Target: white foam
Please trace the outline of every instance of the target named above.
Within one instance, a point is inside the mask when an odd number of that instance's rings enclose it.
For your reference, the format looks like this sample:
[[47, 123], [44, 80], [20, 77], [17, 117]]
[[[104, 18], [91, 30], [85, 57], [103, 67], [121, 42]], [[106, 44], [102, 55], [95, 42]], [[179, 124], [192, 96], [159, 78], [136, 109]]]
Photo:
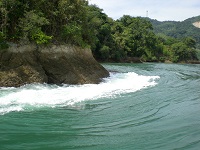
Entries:
[[[128, 73], [119, 73], [111, 74], [109, 78], [104, 79], [104, 82], [97, 84], [76, 85], [72, 86], [66, 85], [62, 86], [34, 85], [29, 85], [19, 88], [13, 89], [9, 89], [11, 88], [0, 90], [0, 114], [4, 114], [13, 111], [22, 111], [27, 108], [42, 107], [51, 107], [64, 106], [73, 105], [76, 103], [87, 100], [93, 100], [101, 98], [111, 98], [119, 95], [137, 91], [145, 88], [151, 86], [155, 86], [157, 83], [154, 81], [160, 77], [156, 76], [142, 76], [132, 72]], [[10, 91], [9, 94], [2, 94], [3, 92], [7, 92]]]
[[23, 111], [23, 108], [20, 106], [11, 106], [7, 108], [6, 107], [4, 108], [0, 108], [0, 115], [2, 115], [6, 114], [10, 112]]

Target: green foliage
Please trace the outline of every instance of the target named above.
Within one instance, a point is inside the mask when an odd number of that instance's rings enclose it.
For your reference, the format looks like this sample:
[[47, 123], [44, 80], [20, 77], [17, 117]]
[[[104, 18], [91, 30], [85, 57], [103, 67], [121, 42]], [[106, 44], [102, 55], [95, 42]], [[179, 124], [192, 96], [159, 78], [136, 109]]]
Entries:
[[152, 57], [153, 53], [154, 55], [158, 49], [157, 47], [158, 43], [157, 39], [154, 33], [153, 34], [152, 26], [149, 21], [146, 20], [142, 18], [136, 18], [129, 16], [125, 15], [117, 21], [117, 25], [114, 28], [114, 32], [113, 30], [115, 40], [119, 43], [120, 47], [126, 51], [127, 56], [132, 57], [141, 57], [146, 54], [146, 58], [151, 57]]
[[20, 18], [20, 23], [19, 25], [22, 31], [22, 36], [21, 38], [25, 40], [34, 40], [37, 44], [41, 44], [48, 43], [48, 39], [49, 40], [52, 38], [47, 36], [41, 31], [41, 27], [44, 25], [45, 25], [49, 24], [48, 20], [45, 17], [44, 18], [42, 13], [36, 13], [36, 11], [32, 10], [33, 11], [25, 12], [25, 17], [21, 19]]
[[148, 19], [153, 25], [154, 29], [154, 32], [157, 34], [162, 34], [175, 38], [180, 39], [184, 38], [191, 37], [196, 41], [198, 48], [200, 48], [200, 29], [194, 26], [193, 23], [200, 21], [200, 16], [195, 17], [191, 18], [185, 20], [181, 22], [171, 21], [167, 21], [161, 22], [156, 20]]
[[107, 60], [109, 57], [110, 52], [110, 48], [109, 47], [104, 45], [100, 50], [101, 56], [101, 57], [103, 60]]
[[[56, 0], [52, 1], [46, 0], [31, 0], [27, 1], [15, 0], [1, 0], [0, 14], [1, 12], [2, 16], [0, 19], [0, 23], [2, 23], [2, 26], [0, 26], [0, 30], [5, 34], [6, 40], [14, 42], [17, 40], [33, 41], [39, 44], [48, 43], [51, 39], [54, 41], [67, 42], [68, 44], [72, 44], [80, 46], [86, 46], [93, 43], [92, 38], [89, 37], [94, 37], [94, 32], [90, 28], [88, 20], [88, 15], [89, 13], [87, 8], [89, 3], [85, 0], [75, 0], [71, 1], [67, 0]], [[69, 29], [70, 26], [73, 29]]]
[[5, 39], [5, 35], [1, 32], [0, 33], [0, 50], [3, 49], [7, 49], [9, 47]]
[[193, 21], [198, 21], [198, 19], [194, 20], [187, 20], [183, 22], [161, 22], [154, 20], [148, 20], [145, 18], [133, 17], [126, 15], [115, 21], [107, 16], [100, 8], [95, 5], [89, 5], [87, 0], [27, 0], [29, 1], [21, 0], [1, 0], [0, 3], [0, 49], [7, 48], [9, 42], [16, 42], [23, 41], [34, 42], [37, 44], [46, 44], [51, 42], [60, 43], [65, 43], [82, 47], [87, 47], [91, 48], [95, 58], [105, 61], [120, 61], [132, 57], [136, 57], [141, 58], [145, 61], [161, 61], [170, 60], [175, 62], [184, 61], [191, 59], [197, 59], [196, 48], [199, 44], [199, 30], [192, 25]]
[[82, 30], [81, 26], [73, 24], [67, 24], [69, 25], [64, 25], [62, 31], [61, 36], [62, 34], [62, 39], [65, 40], [66, 43], [68, 43], [76, 45], [83, 47], [85, 47], [87, 45], [84, 41], [82, 37]]
[[102, 9], [98, 8], [96, 5], [92, 5], [88, 7], [89, 12], [88, 17], [89, 24], [90, 28], [93, 32], [93, 34], [91, 34], [91, 38], [90, 38], [93, 44], [91, 44], [91, 48], [96, 59], [97, 58], [99, 60], [106, 60], [110, 59], [112, 60], [119, 61], [123, 56], [123, 52], [119, 47], [113, 36], [112, 29], [112, 27], [115, 22], [104, 13], [103, 14]]
[[188, 37], [181, 39], [176, 39], [171, 37], [165, 36], [159, 36], [159, 40], [162, 42], [163, 48], [163, 57], [167, 60], [169, 60], [173, 62], [180, 62], [184, 61], [185, 62], [189, 60], [197, 60], [197, 55], [195, 47], [196, 47], [196, 43], [194, 39], [190, 37]]
[[48, 36], [43, 32], [40, 30], [34, 30], [36, 31], [32, 31], [31, 35], [31, 39], [37, 43], [35, 44], [48, 44], [49, 42], [52, 38], [52, 36]]
[[200, 61], [200, 50], [197, 50], [196, 53], [198, 61], [199, 59]]
[[[93, 16], [91, 17], [93, 30], [97, 33], [96, 35], [97, 41], [96, 39], [95, 45], [92, 49], [95, 57], [101, 60], [112, 60], [119, 61], [124, 58], [129, 57], [138, 57], [142, 59], [140, 60], [147, 61], [159, 61], [163, 62], [166, 60], [170, 60], [174, 62], [186, 61], [192, 59], [196, 59], [195, 46], [196, 44], [194, 39], [189, 37], [182, 39], [177, 39], [167, 36], [163, 34], [158, 35], [154, 34], [152, 24], [148, 21], [146, 19], [137, 17], [137, 18], [126, 15], [116, 21], [108, 21], [109, 19], [102, 11], [102, 10], [95, 6], [92, 6], [92, 11]], [[173, 23], [169, 22], [168, 27]]]
[[196, 46], [196, 41], [191, 37], [187, 37], [183, 39], [183, 41], [187, 46], [191, 48], [195, 48]]

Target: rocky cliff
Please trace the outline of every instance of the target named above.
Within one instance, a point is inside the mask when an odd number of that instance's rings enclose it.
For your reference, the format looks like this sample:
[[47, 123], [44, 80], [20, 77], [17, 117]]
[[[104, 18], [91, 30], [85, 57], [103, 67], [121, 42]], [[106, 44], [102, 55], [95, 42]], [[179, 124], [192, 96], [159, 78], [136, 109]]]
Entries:
[[93, 57], [91, 51], [88, 49], [81, 49], [77, 47], [64, 45], [60, 45], [58, 46], [54, 45], [42, 47], [38, 47], [35, 45], [25, 45], [23, 46], [11, 46], [9, 49], [0, 51], [0, 87], [9, 87], [13, 86], [16, 87], [21, 86], [25, 84], [37, 83], [60, 84], [84, 84], [97, 83], [101, 82], [101, 79], [109, 75], [108, 71], [103, 68]]
[[200, 21], [198, 22], [193, 23], [194, 26], [198, 28], [200, 28]]

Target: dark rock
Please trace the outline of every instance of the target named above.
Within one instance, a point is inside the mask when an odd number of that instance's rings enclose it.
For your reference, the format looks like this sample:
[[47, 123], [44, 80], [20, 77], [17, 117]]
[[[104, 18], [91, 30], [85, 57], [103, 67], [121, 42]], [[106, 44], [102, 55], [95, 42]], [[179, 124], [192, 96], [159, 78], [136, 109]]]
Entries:
[[95, 84], [101, 82], [101, 79], [109, 75], [108, 71], [103, 68], [92, 56], [91, 50], [87, 49], [83, 49], [76, 47], [63, 45], [57, 46], [54, 45], [46, 47], [38, 47], [34, 45], [26, 45], [18, 47], [13, 46], [5, 51], [0, 51], [0, 87], [9, 87], [13, 86], [15, 87], [20, 86], [25, 84], [38, 83], [61, 84]]

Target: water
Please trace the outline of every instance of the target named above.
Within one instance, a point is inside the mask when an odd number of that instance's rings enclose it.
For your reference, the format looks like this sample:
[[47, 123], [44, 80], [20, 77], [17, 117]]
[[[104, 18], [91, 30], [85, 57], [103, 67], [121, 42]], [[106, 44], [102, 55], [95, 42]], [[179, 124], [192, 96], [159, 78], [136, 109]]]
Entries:
[[130, 150], [134, 149], [149, 150], [198, 150], [200, 146], [200, 65], [161, 64], [146, 63], [148, 64], [103, 64], [111, 73], [110, 77], [103, 80], [102, 84], [96, 85], [89, 84], [87, 85], [65, 85], [61, 86], [40, 84], [28, 85], [18, 88], [0, 88], [0, 150], [21, 150], [25, 149], [34, 150], [64, 150], [68, 149], [81, 150]]

